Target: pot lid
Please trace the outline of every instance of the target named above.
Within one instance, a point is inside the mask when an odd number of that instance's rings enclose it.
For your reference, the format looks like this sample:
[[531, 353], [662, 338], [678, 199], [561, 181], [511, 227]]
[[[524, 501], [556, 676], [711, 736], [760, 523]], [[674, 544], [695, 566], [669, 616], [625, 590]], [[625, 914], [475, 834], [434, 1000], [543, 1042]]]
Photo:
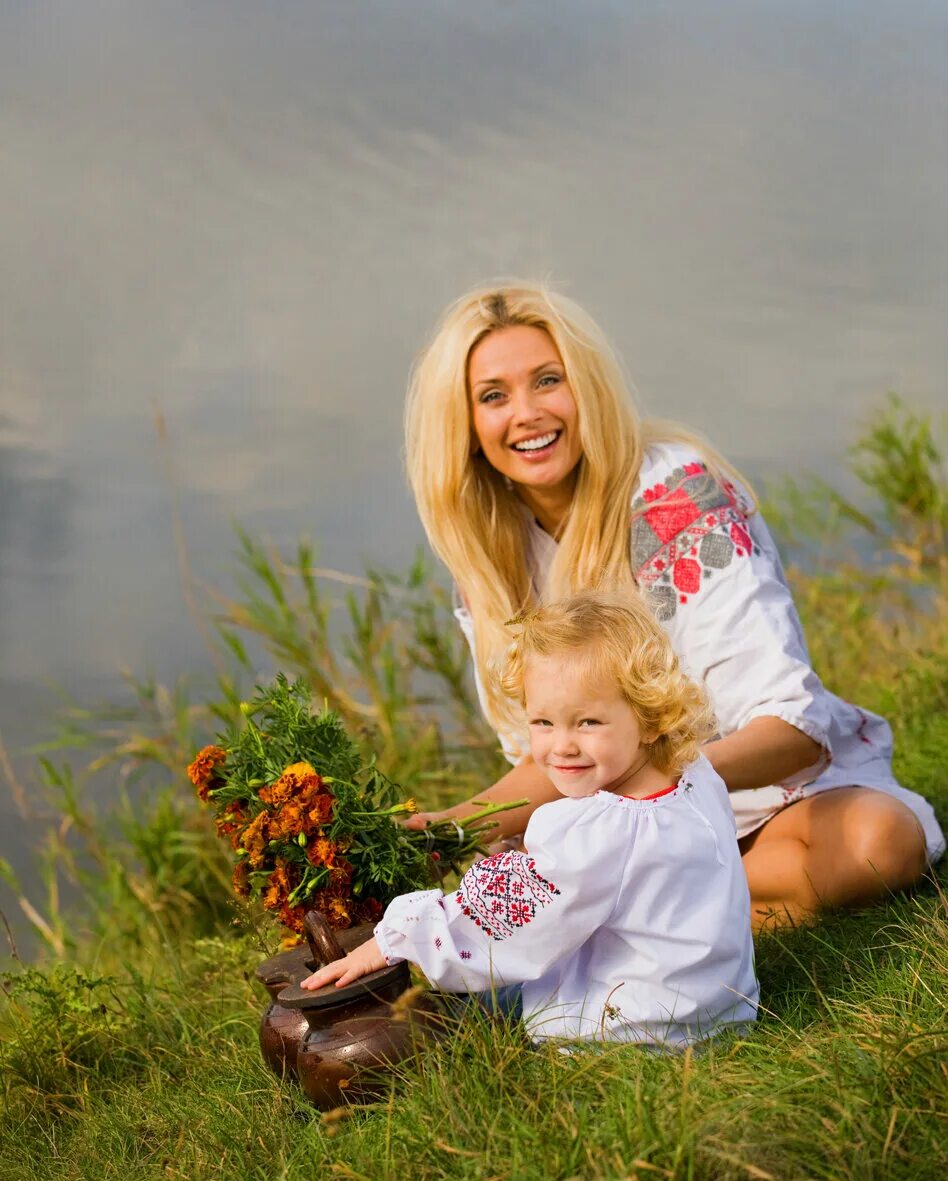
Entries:
[[316, 1009], [339, 1005], [359, 999], [367, 999], [386, 990], [392, 985], [408, 986], [410, 979], [408, 963], [404, 961], [366, 975], [346, 986], [338, 989], [334, 983], [315, 991], [301, 989], [298, 981], [311, 973], [306, 966], [289, 985], [278, 994], [277, 1003], [283, 1007], [301, 1010]]

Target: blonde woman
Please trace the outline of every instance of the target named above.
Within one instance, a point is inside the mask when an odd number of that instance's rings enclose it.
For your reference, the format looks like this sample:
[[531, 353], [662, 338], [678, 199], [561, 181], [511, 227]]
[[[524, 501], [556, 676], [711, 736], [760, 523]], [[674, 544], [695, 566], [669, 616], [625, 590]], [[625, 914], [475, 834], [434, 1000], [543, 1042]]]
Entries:
[[[452, 575], [458, 594], [457, 618], [471, 647], [480, 702], [513, 769], [477, 798], [504, 801], [527, 797], [531, 806], [502, 814], [500, 836], [522, 833], [532, 811], [558, 794], [545, 772], [532, 760], [516, 703], [504, 695], [490, 671], [501, 664], [509, 639], [504, 624], [524, 609], [580, 591], [600, 589], [646, 600], [666, 630], [686, 673], [704, 685], [717, 718], [718, 734], [702, 751], [728, 787], [751, 895], [754, 924], [805, 921], [824, 908], [862, 905], [913, 884], [944, 850], [944, 838], [929, 803], [896, 783], [891, 768], [891, 730], [885, 721], [828, 693], [810, 666], [802, 631], [771, 536], [738, 474], [704, 443], [680, 428], [640, 422], [610, 347], [591, 318], [571, 300], [538, 286], [514, 284], [476, 290], [450, 307], [413, 372], [406, 410], [407, 471], [431, 545]], [[439, 814], [461, 818], [474, 808], [468, 801]]]

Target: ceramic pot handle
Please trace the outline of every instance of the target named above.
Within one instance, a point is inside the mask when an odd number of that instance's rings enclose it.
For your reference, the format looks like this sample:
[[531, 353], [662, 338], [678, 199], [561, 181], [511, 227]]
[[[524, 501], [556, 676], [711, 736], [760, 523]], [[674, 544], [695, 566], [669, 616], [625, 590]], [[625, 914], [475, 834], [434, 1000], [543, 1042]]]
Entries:
[[344, 957], [345, 953], [323, 916], [313, 909], [305, 914], [303, 922], [305, 932], [316, 968], [321, 967]]

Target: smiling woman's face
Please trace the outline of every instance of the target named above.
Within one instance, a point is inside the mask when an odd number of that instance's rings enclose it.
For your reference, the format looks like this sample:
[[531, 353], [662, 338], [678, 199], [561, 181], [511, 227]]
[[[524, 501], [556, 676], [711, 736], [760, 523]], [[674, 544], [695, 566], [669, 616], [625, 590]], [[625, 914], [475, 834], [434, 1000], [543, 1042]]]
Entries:
[[492, 331], [471, 350], [468, 361], [468, 382], [475, 442], [491, 466], [517, 484], [528, 503], [532, 503], [531, 490], [547, 500], [554, 495], [570, 500], [582, 451], [579, 435], [577, 407], [557, 348], [546, 330], [531, 326], [516, 326]]

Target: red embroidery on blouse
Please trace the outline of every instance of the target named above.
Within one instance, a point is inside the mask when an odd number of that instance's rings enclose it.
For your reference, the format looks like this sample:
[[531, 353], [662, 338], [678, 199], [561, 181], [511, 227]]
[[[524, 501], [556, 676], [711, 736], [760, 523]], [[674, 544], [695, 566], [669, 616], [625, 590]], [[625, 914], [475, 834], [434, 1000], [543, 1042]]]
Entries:
[[679, 784], [673, 784], [656, 792], [647, 795], [643, 797], [636, 797], [627, 795], [623, 793], [618, 794], [618, 798], [623, 799], [637, 800], [639, 802], [658, 799], [673, 792], [678, 788]]
[[648, 592], [659, 620], [669, 620], [690, 596], [699, 593], [705, 580], [718, 570], [726, 568], [734, 559], [760, 553], [747, 528], [747, 512], [732, 484], [716, 480], [702, 463], [692, 462], [675, 469], [665, 481], [645, 490], [633, 505], [632, 548], [633, 568], [639, 585]]
[[865, 733], [869, 720], [865, 713], [857, 707], [857, 711], [860, 717], [860, 723], [857, 730], [857, 737], [865, 744], [872, 744], [871, 739]]
[[538, 910], [549, 903], [561, 891], [536, 871], [534, 859], [523, 853], [507, 851], [475, 863], [463, 877], [455, 897], [463, 913], [494, 940], [503, 940], [534, 919]]

